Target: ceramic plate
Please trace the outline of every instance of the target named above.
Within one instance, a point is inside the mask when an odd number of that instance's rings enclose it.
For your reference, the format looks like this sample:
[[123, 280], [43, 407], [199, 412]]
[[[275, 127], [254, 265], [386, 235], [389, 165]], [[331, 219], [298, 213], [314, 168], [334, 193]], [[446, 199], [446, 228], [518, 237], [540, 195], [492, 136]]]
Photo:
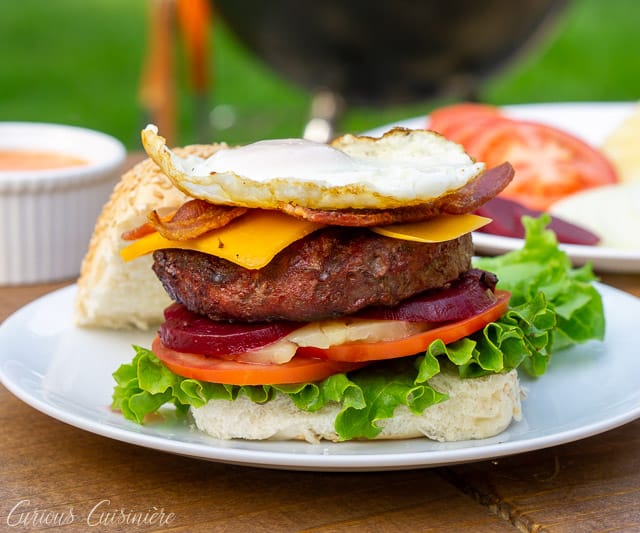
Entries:
[[430, 467], [492, 458], [539, 449], [584, 438], [613, 428], [640, 417], [640, 378], [637, 361], [640, 332], [637, 321], [640, 311], [640, 299], [604, 285], [597, 285], [603, 296], [608, 327], [605, 342], [592, 342], [555, 354], [548, 372], [539, 381], [521, 377], [528, 394], [523, 406], [524, 417], [499, 436], [483, 440], [448, 443], [440, 443], [422, 439], [347, 443], [255, 442], [214, 440], [196, 430], [189, 421], [169, 418], [164, 422], [138, 426], [110, 410], [113, 370], [133, 357], [132, 344], [148, 345], [153, 334], [79, 329], [72, 324], [72, 309], [76, 288], [72, 286], [51, 293], [22, 308], [0, 325], [0, 380], [12, 393], [39, 411], [76, 427], [114, 439], [167, 452], [227, 463], [296, 470], [369, 471]]
[[[522, 119], [533, 120], [561, 128], [598, 147], [610, 133], [632, 112], [636, 104], [632, 103], [555, 103], [553, 104], [536, 104], [509, 106], [503, 108], [507, 115]], [[562, 244], [561, 248], [566, 251], [576, 265], [581, 265], [588, 261], [592, 262], [596, 270], [611, 272], [640, 272], [640, 250], [627, 250], [605, 247]], [[478, 254], [500, 254], [522, 247], [522, 240], [475, 232], [474, 243]], [[373, 135], [379, 135], [392, 126], [402, 126], [412, 128], [424, 128], [427, 122], [426, 116], [412, 118], [378, 128], [367, 133]]]

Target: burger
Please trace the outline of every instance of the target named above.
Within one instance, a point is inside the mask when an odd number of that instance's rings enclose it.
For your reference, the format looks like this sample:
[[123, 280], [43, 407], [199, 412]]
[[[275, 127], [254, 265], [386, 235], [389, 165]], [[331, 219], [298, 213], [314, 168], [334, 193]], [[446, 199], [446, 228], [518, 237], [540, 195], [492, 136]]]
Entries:
[[[472, 213], [500, 192], [514, 176], [509, 162], [490, 169], [468, 156], [460, 146], [431, 131], [395, 128], [379, 137], [345, 135], [326, 145], [298, 139], [263, 141], [244, 146], [210, 145], [170, 150], [153, 125], [142, 131], [142, 141], [150, 158], [122, 178], [97, 223], [78, 285], [76, 315], [80, 326], [159, 327], [150, 347], [136, 346], [134, 360], [116, 370], [113, 404], [127, 418], [143, 424], [151, 414], [171, 407], [193, 419], [198, 428], [217, 438], [335, 440], [427, 437], [444, 441], [484, 438], [501, 432], [521, 414], [522, 391], [518, 379], [518, 366], [535, 375], [543, 374], [552, 349], [603, 336], [602, 306], [588, 269], [575, 272], [544, 230], [544, 220], [528, 222], [532, 235], [521, 254], [501, 259], [507, 283], [491, 269], [473, 264], [471, 232], [490, 221]], [[571, 326], [577, 316], [591, 320], [588, 328]], [[537, 253], [551, 254], [555, 260], [530, 261]]]

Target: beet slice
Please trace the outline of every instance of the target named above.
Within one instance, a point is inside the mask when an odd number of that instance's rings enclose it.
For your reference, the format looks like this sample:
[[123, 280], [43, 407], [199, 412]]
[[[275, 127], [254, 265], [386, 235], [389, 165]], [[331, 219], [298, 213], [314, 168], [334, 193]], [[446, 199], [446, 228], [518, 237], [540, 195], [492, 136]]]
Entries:
[[498, 279], [492, 273], [477, 269], [472, 269], [444, 288], [426, 291], [403, 301], [399, 305], [392, 307], [372, 307], [356, 313], [354, 317], [382, 320], [400, 320], [412, 322], [427, 322], [436, 323], [463, 320], [479, 313], [491, 307], [497, 301], [493, 291]]
[[299, 323], [283, 321], [262, 323], [222, 322], [213, 321], [204, 316], [192, 312], [181, 304], [174, 303], [164, 311], [165, 321], [160, 327], [159, 335], [164, 345], [177, 351], [215, 356], [238, 354], [262, 347], [280, 339], [301, 326]]

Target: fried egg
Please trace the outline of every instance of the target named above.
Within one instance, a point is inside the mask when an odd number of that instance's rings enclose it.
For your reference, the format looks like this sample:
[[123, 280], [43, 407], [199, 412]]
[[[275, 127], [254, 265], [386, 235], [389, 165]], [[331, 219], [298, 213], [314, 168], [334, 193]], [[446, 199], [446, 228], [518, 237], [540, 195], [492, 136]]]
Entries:
[[483, 172], [484, 164], [473, 160], [461, 146], [432, 131], [395, 128], [378, 138], [349, 135], [342, 136], [329, 145], [301, 139], [282, 139], [261, 141], [243, 146], [223, 148], [208, 158], [180, 157], [170, 150], [154, 125], [149, 125], [141, 132], [145, 150], [177, 187], [190, 196], [218, 204], [273, 209], [288, 203], [314, 209], [330, 210], [350, 208], [361, 209], [384, 209], [421, 204], [458, 189]]

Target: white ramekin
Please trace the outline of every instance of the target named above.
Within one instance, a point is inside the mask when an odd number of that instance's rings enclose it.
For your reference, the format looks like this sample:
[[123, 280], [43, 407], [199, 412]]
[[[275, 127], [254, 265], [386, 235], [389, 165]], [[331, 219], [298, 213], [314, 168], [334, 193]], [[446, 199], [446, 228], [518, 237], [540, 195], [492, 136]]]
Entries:
[[0, 122], [0, 150], [7, 149], [58, 152], [88, 160], [88, 165], [58, 169], [25, 171], [0, 171], [0, 285], [30, 284], [67, 279], [77, 276], [98, 216], [118, 179], [127, 152], [121, 142], [106, 134], [82, 128], [55, 124], [20, 122]]

